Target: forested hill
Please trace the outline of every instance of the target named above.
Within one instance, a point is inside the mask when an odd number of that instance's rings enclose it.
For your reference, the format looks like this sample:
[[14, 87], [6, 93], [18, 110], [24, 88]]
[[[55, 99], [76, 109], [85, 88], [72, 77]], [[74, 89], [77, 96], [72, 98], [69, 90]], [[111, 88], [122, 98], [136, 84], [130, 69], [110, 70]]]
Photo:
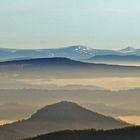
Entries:
[[131, 127], [129, 128], [117, 129], [113, 130], [103, 131], [101, 130], [97, 131], [93, 129], [94, 130], [86, 130], [72, 131], [68, 131], [70, 130], [65, 131], [57, 132], [44, 135], [29, 139], [27, 140], [140, 140], [140, 127]]

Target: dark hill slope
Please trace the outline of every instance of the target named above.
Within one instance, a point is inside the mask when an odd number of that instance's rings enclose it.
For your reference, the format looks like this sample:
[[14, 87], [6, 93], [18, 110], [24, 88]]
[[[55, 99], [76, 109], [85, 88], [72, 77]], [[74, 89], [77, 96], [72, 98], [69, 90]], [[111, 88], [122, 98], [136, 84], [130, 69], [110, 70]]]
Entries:
[[35, 138], [27, 139], [30, 140], [140, 140], [140, 127], [137, 127], [133, 128], [128, 128], [105, 131], [88, 130], [76, 131], [65, 131], [53, 133], [40, 136], [39, 136]]

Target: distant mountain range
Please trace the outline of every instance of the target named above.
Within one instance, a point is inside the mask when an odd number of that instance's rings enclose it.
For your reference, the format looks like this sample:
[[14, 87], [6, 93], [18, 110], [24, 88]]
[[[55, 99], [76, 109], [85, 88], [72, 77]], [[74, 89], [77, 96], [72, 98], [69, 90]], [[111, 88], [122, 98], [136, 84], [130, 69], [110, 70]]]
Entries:
[[[93, 112], [82, 107], [77, 104], [70, 102], [69, 102], [63, 101], [65, 102], [61, 102], [51, 105], [49, 105], [39, 110], [28, 119], [26, 120], [16, 122], [12, 124], [2, 126], [3, 129], [8, 129], [13, 130], [22, 134], [28, 135], [29, 137], [56, 131], [68, 129], [72, 130], [79, 129], [88, 129], [92, 128], [99, 129], [107, 129], [120, 128], [125, 127], [130, 125], [120, 120], [117, 120], [111, 117], [102, 115], [95, 112]], [[14, 139], [9, 139], [12, 140], [16, 140]]]
[[126, 128], [114, 130], [106, 131], [87, 130], [71, 131], [70, 130], [58, 132], [48, 134], [40, 136], [34, 138], [30, 138], [27, 140], [139, 140], [140, 138], [140, 127], [129, 127], [131, 128]]
[[7, 49], [1, 48], [0, 51], [0, 60], [2, 61], [16, 59], [24, 59], [48, 57], [65, 57], [75, 59], [87, 59], [94, 56], [99, 55], [140, 55], [140, 49], [136, 49], [132, 47], [128, 47], [124, 49], [120, 50], [107, 50], [97, 49], [89, 48], [85, 46], [79, 45], [75, 46], [72, 46], [63, 48], [49, 49]]

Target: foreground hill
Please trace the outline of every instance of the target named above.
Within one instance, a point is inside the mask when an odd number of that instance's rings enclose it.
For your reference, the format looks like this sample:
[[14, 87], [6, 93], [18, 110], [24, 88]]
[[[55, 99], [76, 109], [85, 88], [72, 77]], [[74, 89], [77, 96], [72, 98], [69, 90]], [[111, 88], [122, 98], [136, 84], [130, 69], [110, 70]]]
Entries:
[[[28, 119], [32, 113], [34, 112], [41, 107], [45, 106], [47, 102], [47, 104], [49, 104], [65, 100], [79, 103], [81, 105], [95, 112], [96, 112], [109, 116], [117, 117], [120, 116], [140, 116], [140, 101], [139, 103], [140, 95], [140, 89], [126, 90], [119, 91], [99, 90], [91, 90], [80, 88], [79, 89], [65, 90], [67, 89], [61, 90], [49, 90], [29, 89], [18, 89], [0, 90], [0, 102], [2, 105], [0, 108], [0, 117], [3, 121], [5, 117], [5, 112], [9, 113], [7, 114], [6, 115], [8, 118], [6, 119], [10, 119], [12, 115], [13, 116], [13, 120], [20, 120], [20, 118], [17, 119], [17, 117], [22, 115], [25, 111], [26, 112], [26, 116], [22, 116], [22, 118], [27, 118], [27, 112], [29, 112], [30, 113], [28, 117]], [[23, 105], [27, 104], [26, 105], [23, 109], [16, 109], [16, 110], [12, 107], [11, 102], [15, 104], [16, 108], [20, 107], [19, 102]], [[5, 109], [5, 104], [9, 103], [8, 106], [6, 105], [6, 111]], [[28, 111], [33, 109], [33, 112], [31, 111], [32, 112]], [[1, 117], [4, 116], [4, 118], [2, 118]]]
[[74, 131], [65, 131], [52, 133], [40, 136], [39, 136], [35, 138], [27, 139], [30, 140], [139, 140], [140, 138], [140, 127], [136, 127], [132, 128], [128, 128], [120, 129], [105, 131], [88, 130]]
[[95, 112], [90, 111], [74, 103], [70, 102], [61, 102], [51, 105], [47, 106], [39, 110], [34, 114], [29, 119], [21, 121], [11, 124], [3, 126], [3, 128], [10, 129], [15, 131], [19, 131], [20, 133], [24, 133], [29, 136], [34, 136], [51, 132], [62, 130], [71, 129], [69, 130], [78, 129], [89, 129], [93, 128], [98, 129], [107, 129], [120, 128], [124, 127], [129, 126], [128, 124], [119, 120], [114, 119], [110, 117], [99, 114]]
[[[53, 90], [25, 89], [16, 89], [0, 90], [0, 117], [2, 121], [7, 115], [7, 119], [10, 119], [12, 115], [13, 116], [13, 120], [20, 120], [20, 119], [22, 115], [22, 118], [29, 118], [31, 114], [32, 114], [38, 109], [45, 106], [47, 104], [49, 104], [65, 100], [79, 103], [81, 105], [95, 112], [96, 112], [109, 116], [117, 117], [120, 116], [140, 116], [140, 101], [139, 103], [140, 95], [140, 89], [126, 90], [119, 91], [99, 90], [92, 90], [84, 89], [81, 87], [78, 89], [74, 89], [68, 90], [64, 89], [58, 90]], [[20, 111], [20, 105], [27, 105], [25, 106]], [[26, 116], [23, 116], [23, 115], [26, 111]], [[15, 104], [14, 107], [11, 103], [11, 102]], [[6, 108], [5, 110], [5, 106], [6, 104]], [[30, 114], [27, 113], [28, 111]], [[1, 118], [3, 116], [4, 118]], [[10, 100], [10, 105], [9, 103]], [[6, 112], [6, 116], [5, 115]]]

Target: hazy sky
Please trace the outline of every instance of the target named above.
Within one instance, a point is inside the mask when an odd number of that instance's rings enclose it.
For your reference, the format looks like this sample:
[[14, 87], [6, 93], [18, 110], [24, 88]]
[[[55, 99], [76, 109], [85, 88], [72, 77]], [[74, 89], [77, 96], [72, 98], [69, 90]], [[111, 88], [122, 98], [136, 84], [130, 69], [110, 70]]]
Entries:
[[95, 48], [99, 48], [118, 49], [126, 47], [129, 45], [140, 48], [140, 0], [0, 0], [0, 47], [17, 48], [41, 48], [62, 47], [80, 44]]

